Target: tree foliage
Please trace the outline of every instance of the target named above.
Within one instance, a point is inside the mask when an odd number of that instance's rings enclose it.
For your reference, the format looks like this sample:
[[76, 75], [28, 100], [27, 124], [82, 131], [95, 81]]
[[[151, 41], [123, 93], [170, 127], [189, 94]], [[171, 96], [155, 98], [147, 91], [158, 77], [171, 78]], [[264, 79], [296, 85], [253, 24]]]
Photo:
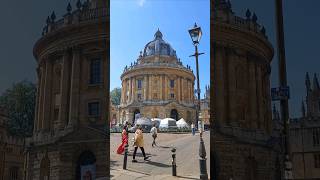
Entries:
[[32, 135], [33, 128], [33, 124], [35, 113], [36, 89], [36, 87], [34, 83], [25, 80], [20, 82], [16, 83], [10, 88], [7, 89], [0, 97], [0, 104], [6, 108], [8, 112], [9, 120], [7, 123], [8, 127], [9, 133], [16, 136], [25, 137]]
[[121, 95], [121, 88], [114, 88], [110, 93], [110, 95], [111, 101], [113, 105], [120, 105]]

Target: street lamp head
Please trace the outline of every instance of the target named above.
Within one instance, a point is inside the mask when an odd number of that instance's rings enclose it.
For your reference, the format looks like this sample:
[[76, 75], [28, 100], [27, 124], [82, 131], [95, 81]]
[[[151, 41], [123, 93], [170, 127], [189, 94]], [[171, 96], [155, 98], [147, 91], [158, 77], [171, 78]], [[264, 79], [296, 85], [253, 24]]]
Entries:
[[189, 33], [194, 45], [196, 46], [198, 45], [201, 38], [202, 34], [201, 28], [197, 26], [196, 22], [194, 26], [192, 29], [189, 29]]

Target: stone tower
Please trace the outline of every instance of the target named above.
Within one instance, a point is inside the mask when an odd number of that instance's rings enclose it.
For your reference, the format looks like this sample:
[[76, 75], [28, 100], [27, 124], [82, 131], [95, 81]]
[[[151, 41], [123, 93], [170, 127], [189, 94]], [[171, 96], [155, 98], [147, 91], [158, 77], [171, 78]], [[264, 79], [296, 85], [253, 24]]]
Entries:
[[244, 179], [248, 180], [261, 179], [275, 179], [275, 152], [273, 148], [271, 135], [272, 131], [272, 116], [270, 90], [270, 75], [271, 71], [270, 64], [274, 54], [273, 47], [267, 38], [265, 28], [257, 22], [257, 15], [248, 9], [244, 18], [236, 15], [232, 10], [232, 6], [229, 0], [213, 0], [211, 19], [211, 43], [212, 53], [211, 60], [212, 62], [211, 67], [213, 86], [211, 87], [212, 115], [214, 130], [213, 148], [211, 148], [211, 153], [215, 163], [215, 176], [222, 180], [235, 179]]
[[307, 108], [306, 115], [308, 117], [320, 117], [320, 88], [317, 75], [316, 72], [313, 77], [313, 82], [311, 85], [311, 81], [309, 75], [309, 74], [307, 71], [305, 79], [306, 91], [306, 110]]
[[105, 131], [108, 119], [105, 109], [109, 109], [109, 82], [108, 75], [109, 63], [108, 38], [109, 12], [106, 0], [99, 0], [83, 1], [78, 0], [74, 6], [69, 3], [66, 8], [67, 12], [58, 20], [54, 11], [47, 19], [46, 25], [43, 29], [42, 36], [34, 46], [33, 52], [37, 62], [38, 83], [33, 137], [27, 140], [28, 153], [27, 158], [27, 179], [35, 179], [39, 180], [50, 179], [80, 179], [84, 170], [90, 169], [95, 178], [108, 176], [107, 170], [109, 155], [106, 151], [107, 143], [107, 132]]

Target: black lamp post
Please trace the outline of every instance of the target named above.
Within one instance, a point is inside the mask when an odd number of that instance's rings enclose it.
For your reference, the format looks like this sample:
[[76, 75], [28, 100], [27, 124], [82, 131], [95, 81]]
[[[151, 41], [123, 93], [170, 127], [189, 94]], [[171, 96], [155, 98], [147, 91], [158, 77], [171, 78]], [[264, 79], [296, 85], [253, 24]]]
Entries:
[[[195, 47], [195, 54], [194, 54], [189, 57], [195, 56], [196, 60], [196, 69], [197, 89], [197, 99], [196, 118], [196, 128], [198, 125], [199, 120], [200, 104], [200, 86], [199, 75], [198, 56], [205, 53], [198, 53], [198, 47], [197, 47], [201, 38], [202, 34], [201, 28], [196, 25], [196, 22], [193, 28], [189, 30], [189, 34], [190, 34], [192, 40]], [[202, 130], [203, 124], [202, 120], [201, 123], [200, 128], [198, 127], [200, 134], [200, 143], [199, 152], [200, 160], [199, 158], [200, 164], [200, 179], [208, 179], [208, 177], [206, 165], [206, 152], [204, 142], [202, 136], [203, 128]]]

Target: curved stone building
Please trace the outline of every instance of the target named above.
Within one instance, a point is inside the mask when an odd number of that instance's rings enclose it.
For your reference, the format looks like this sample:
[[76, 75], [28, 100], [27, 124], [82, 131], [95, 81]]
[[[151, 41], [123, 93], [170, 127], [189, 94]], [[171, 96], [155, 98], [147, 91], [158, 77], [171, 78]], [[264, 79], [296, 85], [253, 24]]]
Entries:
[[219, 179], [226, 180], [231, 178], [235, 180], [242, 179], [251, 180], [276, 179], [276, 154], [273, 148], [274, 139], [271, 137], [272, 127], [272, 119], [270, 89], [270, 75], [271, 71], [270, 64], [274, 54], [273, 47], [267, 38], [265, 28], [257, 23], [257, 16], [248, 9], [245, 18], [239, 17], [232, 11], [230, 1], [222, 0], [215, 0], [213, 6], [213, 11], [211, 19], [212, 35], [211, 43], [212, 53], [212, 73], [211, 79], [213, 83], [212, 92], [213, 99], [212, 104], [213, 109], [211, 116], [213, 120], [215, 134], [211, 151], [216, 163], [215, 166], [216, 173], [214, 175], [219, 177]]
[[121, 74], [122, 87], [122, 91], [120, 109], [120, 116], [122, 121], [127, 120], [134, 123], [137, 113], [144, 117], [153, 118], [165, 118], [170, 117], [178, 120], [183, 117], [187, 122], [191, 123], [195, 118], [194, 89], [194, 82], [195, 78], [190, 66], [185, 67], [177, 57], [176, 52], [171, 46], [170, 44], [163, 40], [163, 35], [159, 30], [154, 34], [154, 39], [145, 45], [143, 52], [141, 52], [136, 62], [128, 67], [126, 66], [122, 75]]
[[83, 171], [89, 169], [93, 170], [92, 176], [97, 178], [107, 176], [107, 170], [109, 155], [106, 151], [106, 135], [105, 128], [108, 117], [104, 110], [109, 108], [109, 98], [108, 94], [109, 86], [108, 72], [109, 66], [109, 44], [108, 31], [109, 27], [109, 12], [106, 0], [92, 0], [83, 2], [79, 0], [74, 6], [68, 4], [66, 13], [62, 18], [57, 20], [54, 12], [48, 17], [46, 25], [43, 30], [42, 37], [35, 43], [33, 52], [37, 62], [38, 83], [33, 137], [27, 141], [28, 149], [27, 158], [27, 179], [35, 179], [39, 180], [50, 179], [81, 179]]

